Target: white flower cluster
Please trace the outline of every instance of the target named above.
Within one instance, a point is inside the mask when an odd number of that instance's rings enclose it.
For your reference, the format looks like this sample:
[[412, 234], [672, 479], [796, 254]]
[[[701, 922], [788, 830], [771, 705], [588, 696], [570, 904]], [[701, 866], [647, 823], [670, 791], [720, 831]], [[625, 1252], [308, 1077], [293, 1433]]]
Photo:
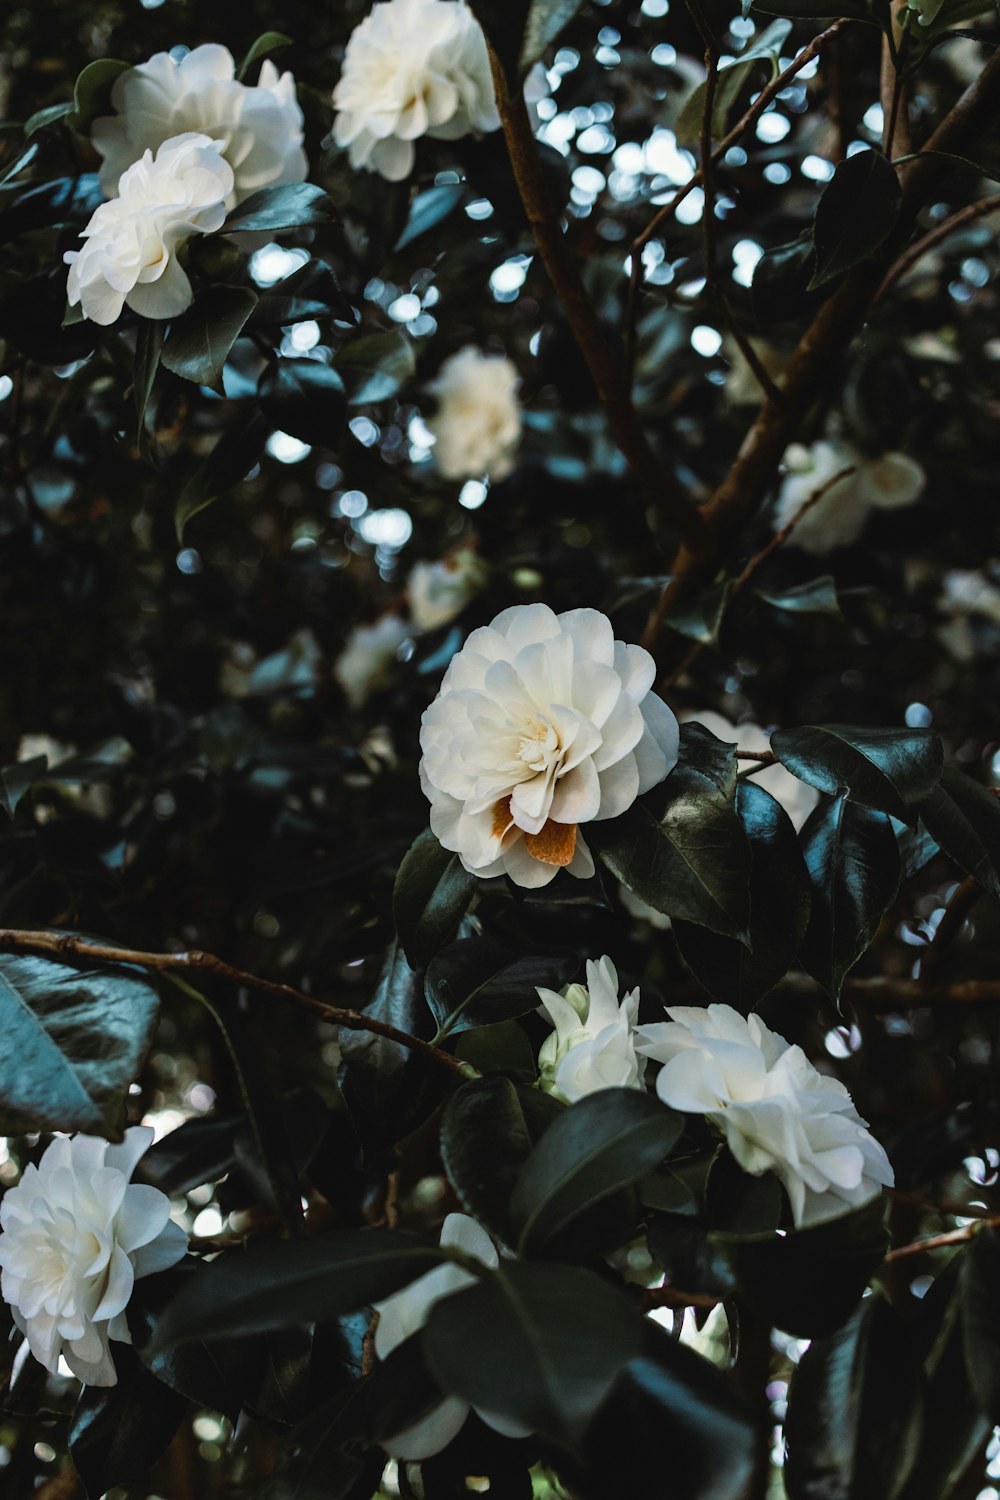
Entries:
[[464, 0], [391, 0], [377, 4], [350, 36], [341, 75], [333, 94], [336, 144], [347, 148], [350, 165], [375, 171], [391, 181], [400, 181], [411, 173], [415, 158], [414, 141], [424, 135], [452, 141], [470, 133], [495, 131], [500, 125], [486, 44], [482, 30]]
[[787, 449], [784, 459], [787, 471], [780, 490], [772, 523], [776, 531], [788, 524], [811, 497], [845, 468], [853, 466], [855, 471], [837, 482], [807, 511], [789, 538], [789, 543], [815, 555], [852, 544], [859, 537], [873, 509], [897, 509], [917, 501], [927, 481], [923, 469], [915, 460], [900, 452], [887, 452], [877, 459], [868, 459], [850, 444], [840, 440], [822, 440], [808, 448], [796, 443]]
[[520, 378], [515, 364], [503, 355], [486, 355], [473, 346], [467, 346], [445, 361], [435, 381], [427, 389], [438, 399], [438, 409], [427, 425], [435, 440], [434, 456], [439, 471], [447, 480], [487, 477], [500, 482], [513, 472], [522, 431], [522, 412], [518, 394]]
[[29, 1164], [19, 1182], [5, 1193], [0, 1209], [0, 1290], [34, 1357], [55, 1375], [62, 1357], [72, 1372], [88, 1385], [114, 1386], [118, 1379], [108, 1341], [132, 1343], [125, 1313], [136, 1280], [174, 1265], [185, 1255], [186, 1233], [170, 1220], [170, 1200], [156, 1188], [129, 1183], [136, 1164], [154, 1140], [150, 1128], [132, 1127], [118, 1146], [93, 1137], [57, 1138], [46, 1148], [37, 1167]]
[[638, 1015], [639, 989], [631, 990], [619, 1003], [619, 981], [616, 969], [608, 956], [597, 961], [589, 960], [586, 967], [587, 984], [570, 984], [559, 993], [540, 986], [537, 991], [548, 1019], [555, 1029], [539, 1050], [540, 1087], [571, 1104], [586, 1095], [608, 1087], [642, 1088], [646, 1061], [635, 1048], [635, 1029]]
[[485, 878], [506, 873], [520, 887], [546, 886], [562, 867], [581, 879], [593, 875], [594, 863], [579, 828], [591, 822], [619, 816], [642, 794], [663, 780], [677, 761], [679, 730], [674, 714], [652, 691], [656, 666], [647, 651], [615, 640], [610, 622], [600, 611], [583, 608], [557, 615], [543, 603], [512, 607], [472, 634], [448, 666], [439, 693], [422, 717], [420, 779], [431, 806], [429, 824], [444, 847], [459, 854], [465, 869]]

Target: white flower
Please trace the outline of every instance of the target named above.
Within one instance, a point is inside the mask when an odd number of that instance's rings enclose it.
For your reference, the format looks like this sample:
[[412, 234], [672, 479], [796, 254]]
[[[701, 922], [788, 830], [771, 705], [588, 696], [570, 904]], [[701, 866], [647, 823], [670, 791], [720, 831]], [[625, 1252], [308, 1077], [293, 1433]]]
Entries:
[[37, 1167], [29, 1164], [18, 1184], [7, 1191], [0, 1205], [0, 1290], [34, 1357], [55, 1375], [61, 1357], [87, 1385], [114, 1386], [118, 1380], [108, 1340], [132, 1343], [125, 1314], [136, 1279], [171, 1267], [184, 1256], [188, 1237], [170, 1218], [170, 1200], [155, 1187], [129, 1184], [135, 1166], [154, 1139], [152, 1129], [132, 1126], [119, 1146], [94, 1137], [57, 1138], [46, 1148]]
[[[755, 773], [752, 780], [769, 792], [784, 809], [796, 830], [800, 830], [819, 801], [819, 792], [797, 778], [781, 764], [775, 764]], [[685, 712], [680, 715], [682, 722], [694, 722], [700, 724], [721, 740], [738, 744], [741, 749], [753, 751], [767, 751], [770, 747], [770, 734], [761, 727], [752, 723], [741, 723], [737, 726], [715, 711], [707, 710], [695, 712]]]
[[543, 1009], [555, 1029], [539, 1051], [540, 1086], [570, 1104], [591, 1093], [611, 1087], [642, 1088], [646, 1062], [635, 1049], [635, 1031], [639, 1002], [638, 987], [624, 996], [619, 1004], [619, 983], [617, 971], [608, 956], [586, 964], [587, 985], [571, 984], [559, 993], [539, 986], [537, 990]]
[[453, 619], [479, 591], [485, 582], [486, 569], [479, 555], [471, 548], [463, 548], [436, 562], [418, 561], [411, 570], [406, 586], [407, 600], [412, 620], [418, 630], [427, 631], [433, 630]]
[[944, 575], [942, 596], [938, 602], [940, 608], [951, 614], [977, 614], [1000, 625], [1000, 590], [983, 572], [968, 570], [950, 570]]
[[84, 316], [103, 326], [115, 322], [125, 305], [146, 318], [163, 319], [181, 314], [193, 301], [192, 285], [177, 255], [181, 245], [195, 233], [212, 233], [221, 227], [226, 215], [225, 203], [232, 186], [232, 170], [221, 154], [221, 144], [199, 134], [185, 134], [162, 144], [155, 157], [149, 150], [123, 174], [118, 197], [98, 206], [83, 232], [84, 248], [63, 255], [69, 269], [67, 293], [70, 306], [81, 303]]
[[891, 452], [870, 460], [848, 443], [838, 440], [821, 440], [807, 448], [795, 443], [785, 453], [787, 472], [782, 483], [773, 520], [774, 530], [782, 529], [818, 490], [846, 467], [853, 466], [856, 471], [838, 481], [805, 513], [788, 542], [816, 555], [852, 543], [859, 538], [872, 508], [893, 509], [911, 504], [919, 497], [927, 480], [921, 466], [903, 453]]
[[638, 1028], [638, 1050], [663, 1064], [655, 1085], [659, 1097], [673, 1109], [702, 1114], [723, 1133], [738, 1164], [753, 1176], [773, 1170], [787, 1190], [796, 1226], [831, 1218], [878, 1195], [882, 1185], [892, 1185], [893, 1173], [884, 1149], [870, 1134], [843, 1083], [819, 1072], [802, 1051], [768, 1028], [755, 1014], [745, 1018], [728, 1005], [714, 1004], [706, 1008], [666, 1007], [671, 1021]]
[[340, 684], [351, 707], [357, 709], [363, 706], [373, 689], [378, 685], [410, 633], [407, 625], [398, 615], [386, 614], [371, 625], [358, 625], [350, 634], [341, 653], [333, 667], [333, 675]]
[[[374, 1336], [375, 1353], [384, 1360], [400, 1344], [424, 1327], [432, 1308], [439, 1300], [476, 1283], [476, 1276], [455, 1263], [439, 1266], [375, 1306], [378, 1318]], [[395, 1457], [409, 1461], [426, 1459], [442, 1451], [460, 1431], [469, 1414], [470, 1406], [458, 1397], [447, 1396], [418, 1422], [388, 1439], [383, 1446]], [[496, 1269], [499, 1264], [498, 1254], [486, 1231], [473, 1219], [460, 1213], [451, 1213], [445, 1219], [440, 1238], [441, 1247], [454, 1247], [482, 1262], [485, 1267]], [[529, 1431], [519, 1424], [477, 1408], [479, 1417], [496, 1431], [507, 1437], [524, 1437]]]
[[431, 803], [430, 825], [443, 847], [458, 853], [466, 869], [486, 878], [507, 873], [519, 887], [547, 885], [562, 866], [581, 879], [592, 875], [595, 865], [577, 826], [619, 816], [642, 794], [663, 780], [676, 763], [679, 731], [674, 715], [654, 693], [655, 663], [643, 648], [615, 641], [610, 621], [598, 611], [584, 608], [557, 615], [543, 603], [511, 607], [471, 635], [449, 665], [437, 697], [422, 716], [420, 782]]
[[427, 389], [438, 398], [438, 411], [426, 423], [435, 440], [434, 456], [440, 473], [449, 480], [488, 477], [499, 482], [514, 470], [522, 429], [522, 412], [517, 393], [521, 381], [514, 363], [502, 355], [485, 355], [473, 346], [467, 346], [444, 362], [435, 381]]
[[424, 135], [452, 141], [473, 132], [495, 131], [500, 125], [488, 55], [482, 30], [464, 0], [391, 0], [377, 5], [352, 33], [346, 49], [342, 73], [332, 96], [336, 115], [333, 138], [340, 147], [347, 147], [350, 165], [375, 171], [391, 181], [400, 181], [411, 173], [415, 158], [414, 140]]
[[[760, 406], [764, 398], [762, 387], [754, 370], [734, 338], [727, 337], [724, 341], [723, 353], [729, 364], [724, 383], [725, 396], [732, 406]], [[749, 342], [767, 374], [779, 387], [789, 358], [786, 353], [761, 338]]]
[[280, 76], [272, 61], [264, 60], [256, 87], [235, 80], [235, 62], [227, 47], [207, 43], [192, 50], [178, 62], [166, 51], [120, 75], [112, 88], [111, 102], [116, 113], [95, 120], [90, 134], [102, 157], [101, 184], [106, 195], [116, 196], [122, 174], [146, 152], [179, 135], [195, 131], [217, 141], [234, 174], [225, 198], [228, 209], [260, 189], [305, 180], [309, 166], [302, 146], [304, 117], [296, 99], [294, 78], [287, 72]]

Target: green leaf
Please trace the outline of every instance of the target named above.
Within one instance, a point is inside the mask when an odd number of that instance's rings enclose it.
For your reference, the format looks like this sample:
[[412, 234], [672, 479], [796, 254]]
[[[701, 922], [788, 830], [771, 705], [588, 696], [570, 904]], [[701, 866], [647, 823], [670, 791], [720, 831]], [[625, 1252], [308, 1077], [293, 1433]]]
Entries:
[[571, 1442], [577, 1439], [641, 1345], [643, 1319], [622, 1294], [590, 1271], [574, 1267], [511, 1263], [481, 1279], [476, 1285], [439, 1301], [432, 1309], [423, 1334], [424, 1351], [432, 1373], [444, 1389], [478, 1407], [524, 1425], [546, 1437]]
[[173, 322], [161, 354], [161, 361], [164, 367], [182, 378], [223, 394], [222, 373], [226, 360], [257, 304], [256, 294], [248, 288], [216, 284], [201, 292], [189, 309]]
[[24, 761], [19, 761], [0, 768], [0, 804], [9, 817], [13, 816], [22, 798], [32, 786], [47, 770], [48, 760], [44, 754]]
[[708, 932], [705, 928], [681, 921], [674, 922], [674, 933], [682, 958], [712, 998], [748, 1013], [786, 973], [795, 959], [808, 926], [812, 889], [794, 828], [781, 805], [761, 787], [748, 778], [738, 784], [735, 803], [749, 841], [751, 854], [749, 944]]
[[[775, 20], [733, 60], [719, 67], [712, 107], [711, 134], [715, 141], [725, 135], [730, 113], [742, 90], [749, 82], [756, 65], [767, 63], [772, 80], [777, 75], [781, 51], [791, 30], [791, 20]], [[704, 81], [689, 95], [681, 111], [676, 128], [677, 139], [690, 142], [700, 140], [705, 105], [706, 87]]]
[[726, 1146], [722, 1146], [713, 1158], [707, 1177], [705, 1191], [705, 1217], [712, 1230], [743, 1236], [773, 1232], [780, 1226], [786, 1200], [781, 1183], [771, 1170], [757, 1177], [744, 1171]]
[[468, 1063], [482, 1074], [503, 1074], [518, 1083], [532, 1084], [536, 1078], [538, 1069], [535, 1054], [524, 1028], [515, 1020], [498, 1023], [463, 1032], [457, 1038], [453, 1053], [461, 1060]]
[[889, 817], [840, 798], [826, 800], [812, 813], [801, 834], [803, 850], [813, 889], [812, 913], [800, 955], [805, 968], [834, 1000], [838, 999], [844, 978], [874, 940], [884, 914], [894, 900], [899, 883], [899, 854]]
[[447, 1100], [441, 1123], [440, 1146], [444, 1168], [463, 1208], [509, 1244], [512, 1237], [509, 1207], [511, 1193], [519, 1171], [546, 1129], [566, 1108], [539, 1089], [517, 1086], [506, 1078], [496, 1076], [467, 1082]]
[[222, 1255], [205, 1265], [165, 1310], [152, 1345], [153, 1352], [195, 1341], [237, 1337], [326, 1320], [360, 1309], [393, 1293], [447, 1259], [437, 1247], [414, 1233], [384, 1229], [351, 1229], [289, 1241], [271, 1241]]
[[881, 26], [872, 6], [863, 0], [817, 0], [753, 0], [749, 8], [752, 14], [779, 15], [793, 19], [817, 21], [842, 17], [868, 22], [873, 25]]
[[139, 1480], [166, 1449], [189, 1407], [187, 1400], [160, 1382], [141, 1365], [134, 1351], [120, 1343], [114, 1345], [114, 1358], [119, 1381], [112, 1388], [84, 1386], [70, 1422], [68, 1441], [73, 1463], [90, 1497], [102, 1497], [112, 1488]]
[[467, 200], [468, 188], [464, 183], [436, 186], [419, 193], [414, 197], [404, 229], [394, 247], [394, 253], [406, 248], [452, 215]]
[[970, 1384], [981, 1409], [993, 1424], [1000, 1421], [1000, 1288], [1000, 1239], [994, 1226], [985, 1225], [977, 1231], [962, 1258], [960, 1289], [964, 1349]]
[[334, 270], [324, 261], [313, 258], [275, 286], [260, 293], [252, 321], [255, 327], [283, 326], [299, 321], [333, 317], [352, 322], [357, 321], [354, 309], [341, 288]]
[[832, 575], [823, 575], [816, 579], [793, 587], [776, 594], [759, 589], [755, 590], [756, 594], [770, 606], [785, 612], [803, 614], [823, 614], [843, 620], [836, 583]]
[[914, 729], [873, 729], [837, 724], [776, 731], [771, 738], [771, 748], [783, 765], [801, 780], [832, 796], [844, 793], [853, 802], [888, 813], [902, 821], [913, 821], [912, 810], [924, 801], [937, 785], [943, 766], [943, 747], [935, 731]]
[[670, 613], [669, 624], [671, 629], [703, 645], [715, 647], [718, 643], [720, 630], [735, 585], [733, 579], [728, 579], [702, 592], [690, 604]]
[[159, 1012], [158, 996], [147, 977], [138, 969], [119, 967], [71, 967], [41, 957], [3, 954], [0, 963], [0, 1134], [14, 1135], [37, 1131], [77, 1131], [122, 1140], [127, 1091], [139, 1072], [151, 1044]]
[[750, 846], [734, 805], [736, 782], [735, 746], [724, 744], [699, 724], [682, 726], [680, 760], [665, 782], [637, 802], [621, 819], [590, 825], [587, 836], [604, 864], [629, 890], [661, 912], [745, 941], [749, 914]]
[[841, 1329], [813, 1342], [800, 1361], [791, 1381], [786, 1429], [787, 1451], [784, 1475], [789, 1500], [816, 1500], [820, 1495], [838, 1500], [897, 1500], [913, 1468], [919, 1446], [922, 1412], [919, 1365], [910, 1329], [880, 1296], [872, 1296], [859, 1304]]
[[221, 494], [241, 481], [258, 461], [271, 428], [263, 414], [255, 408], [248, 408], [236, 423], [225, 431], [211, 452], [190, 477], [182, 490], [175, 509], [175, 527], [178, 541], [182, 540], [187, 522]]
[[476, 887], [476, 877], [464, 869], [459, 857], [443, 848], [430, 829], [425, 829], [404, 856], [396, 876], [393, 893], [393, 915], [396, 933], [411, 964], [415, 967], [425, 967], [438, 951], [453, 938]]
[[94, 61], [85, 66], [76, 80], [72, 110], [67, 115], [66, 122], [72, 130], [79, 134], [86, 134], [97, 117], [111, 113], [111, 93], [114, 84], [123, 73], [130, 71], [130, 64], [116, 59], [103, 58]]
[[966, 774], [946, 767], [940, 781], [920, 809], [921, 819], [935, 841], [966, 873], [973, 876], [990, 894], [1000, 899], [1000, 800]]
[[322, 362], [305, 358], [283, 358], [267, 364], [258, 382], [257, 395], [263, 411], [275, 427], [317, 447], [336, 448], [346, 420], [346, 396], [342, 379], [337, 372]]
[[529, 72], [535, 63], [541, 59], [558, 38], [560, 34], [582, 8], [583, 0], [532, 0], [525, 24], [521, 40], [518, 68], [519, 75], [523, 77]]
[[895, 227], [902, 200], [902, 191], [896, 170], [879, 150], [858, 151], [837, 165], [834, 175], [826, 185], [817, 204], [813, 227], [815, 267], [809, 289], [815, 289], [868, 258], [883, 244]]
[[557, 990], [568, 982], [580, 964], [575, 952], [564, 950], [553, 954], [527, 955], [491, 938], [465, 938], [451, 944], [436, 955], [426, 971], [425, 996], [442, 1032], [452, 1033], [517, 1017], [539, 1008], [538, 986]]
[[549, 1126], [519, 1175], [511, 1200], [511, 1214], [519, 1229], [518, 1254], [541, 1254], [561, 1237], [571, 1224], [610, 1196], [637, 1182], [666, 1158], [683, 1131], [683, 1119], [651, 1095], [627, 1088], [610, 1088], [585, 1097], [560, 1113]]
[[333, 203], [322, 189], [306, 181], [262, 189], [234, 208], [221, 228], [223, 233], [261, 231], [274, 232], [290, 228], [329, 224], [334, 220]]
[[395, 331], [365, 335], [348, 343], [339, 352], [335, 360], [335, 367], [345, 381], [350, 406], [379, 402], [395, 395], [415, 373], [415, 358], [412, 344], [403, 333]]
[[766, 250], [754, 269], [751, 290], [751, 301], [754, 319], [761, 328], [797, 320], [813, 310], [822, 299], [819, 293], [810, 290], [809, 285], [814, 263], [814, 251], [811, 233], [805, 231], [791, 241]]
[[724, 1252], [743, 1292], [763, 1316], [783, 1331], [799, 1337], [821, 1337], [840, 1327], [858, 1304], [873, 1272], [880, 1264], [888, 1244], [881, 1196], [841, 1217], [783, 1233], [743, 1236], [715, 1231], [710, 1237]]
[[72, 113], [74, 106], [70, 103], [63, 102], [36, 111], [25, 123], [23, 130], [24, 138], [28, 139], [36, 133], [49, 125], [65, 119]]
[[266, 31], [254, 41], [240, 64], [236, 74], [237, 80], [244, 81], [255, 62], [260, 61], [270, 54], [284, 49], [292, 45], [292, 38], [278, 31]]
[[145, 456], [148, 450], [148, 437], [145, 416], [161, 355], [163, 342], [163, 323], [157, 320], [145, 319], [140, 321], [136, 336], [136, 344], [133, 368], [133, 399], [136, 411], [137, 441], [141, 453]]

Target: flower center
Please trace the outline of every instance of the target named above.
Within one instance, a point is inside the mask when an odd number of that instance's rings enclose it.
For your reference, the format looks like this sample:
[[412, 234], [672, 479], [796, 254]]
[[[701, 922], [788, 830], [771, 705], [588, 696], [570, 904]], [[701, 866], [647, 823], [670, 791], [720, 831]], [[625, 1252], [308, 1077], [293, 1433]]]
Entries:
[[518, 756], [534, 773], [539, 774], [548, 771], [561, 753], [561, 747], [555, 730], [551, 724], [540, 717], [529, 724], [520, 736]]

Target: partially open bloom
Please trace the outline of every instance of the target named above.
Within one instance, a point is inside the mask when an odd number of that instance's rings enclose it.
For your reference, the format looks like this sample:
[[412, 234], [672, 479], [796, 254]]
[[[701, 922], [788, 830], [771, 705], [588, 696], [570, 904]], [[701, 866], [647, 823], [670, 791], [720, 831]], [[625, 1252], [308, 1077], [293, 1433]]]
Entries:
[[422, 716], [420, 782], [431, 804], [430, 825], [442, 846], [459, 854], [465, 869], [484, 877], [506, 874], [521, 887], [548, 885], [561, 867], [582, 879], [594, 873], [594, 863], [579, 828], [590, 822], [622, 815], [640, 795], [664, 779], [677, 761], [679, 730], [673, 713], [652, 691], [655, 663], [643, 648], [615, 641], [610, 621], [597, 610], [583, 608], [557, 615], [543, 603], [511, 607], [471, 635], [446, 672], [438, 695]]
[[350, 706], [355, 709], [360, 709], [385, 675], [409, 634], [409, 627], [398, 615], [386, 614], [370, 625], [358, 625], [353, 629], [333, 667], [333, 675], [342, 688]]
[[452, 553], [437, 562], [418, 561], [412, 568], [407, 581], [407, 600], [412, 620], [418, 630], [430, 631], [447, 623], [462, 611], [467, 603], [481, 590], [486, 578], [486, 567], [478, 553], [469, 546]]
[[619, 976], [609, 957], [586, 962], [587, 985], [571, 984], [559, 992], [540, 987], [537, 991], [547, 1017], [555, 1029], [539, 1051], [540, 1087], [569, 1103], [608, 1087], [642, 1088], [646, 1059], [635, 1051], [635, 1031], [639, 1002], [638, 987], [619, 1000]]
[[[762, 787], [781, 804], [796, 830], [800, 830], [819, 801], [819, 791], [798, 779], [781, 764], [775, 764], [754, 772], [753, 781]], [[694, 722], [702, 725], [719, 739], [749, 751], [769, 751], [771, 735], [759, 725], [743, 722], [736, 726], [720, 714], [712, 710], [681, 713], [681, 722]]]
[[87, 1385], [114, 1386], [118, 1380], [108, 1340], [132, 1343], [125, 1313], [136, 1280], [174, 1265], [186, 1253], [187, 1235], [170, 1220], [170, 1200], [157, 1188], [129, 1183], [137, 1162], [153, 1141], [152, 1129], [133, 1126], [119, 1146], [94, 1137], [57, 1138], [45, 1150], [37, 1167], [29, 1164], [17, 1185], [6, 1192], [0, 1207], [0, 1290], [34, 1357], [53, 1373], [58, 1373], [60, 1356]]
[[449, 480], [488, 477], [499, 482], [514, 470], [522, 428], [522, 410], [517, 394], [521, 379], [513, 362], [501, 355], [487, 355], [469, 345], [446, 360], [429, 390], [438, 400], [438, 410], [427, 424], [435, 439], [434, 457], [440, 473]]
[[[375, 1353], [384, 1360], [396, 1347], [423, 1327], [433, 1307], [438, 1301], [475, 1283], [476, 1276], [456, 1264], [445, 1264], [434, 1269], [375, 1306], [378, 1317], [374, 1338]], [[414, 1461], [425, 1459], [442, 1451], [460, 1431], [469, 1414], [470, 1406], [458, 1397], [447, 1396], [414, 1425], [390, 1437], [384, 1445], [388, 1452], [399, 1459]], [[496, 1269], [499, 1264], [498, 1254], [488, 1234], [473, 1218], [453, 1212], [445, 1219], [440, 1238], [441, 1247], [454, 1247], [477, 1259], [490, 1269]], [[524, 1437], [528, 1429], [506, 1419], [476, 1408], [480, 1418], [503, 1436]]]
[[807, 448], [798, 444], [791, 445], [785, 455], [786, 471], [772, 522], [776, 531], [788, 524], [815, 493], [847, 467], [855, 469], [832, 485], [802, 517], [788, 542], [816, 555], [854, 543], [860, 535], [872, 509], [893, 509], [909, 505], [919, 498], [927, 479], [919, 463], [900, 452], [889, 452], [876, 459], [867, 458], [846, 441], [824, 439]]
[[234, 59], [226, 46], [204, 43], [177, 61], [165, 51], [120, 75], [110, 95], [115, 114], [95, 120], [90, 135], [102, 157], [101, 186], [110, 198], [117, 195], [122, 174], [148, 150], [155, 151], [164, 141], [195, 131], [217, 141], [233, 173], [226, 199], [227, 209], [263, 188], [303, 181], [309, 168], [302, 144], [304, 121], [291, 73], [280, 74], [271, 60], [263, 61], [256, 87], [236, 80]]
[[819, 1222], [870, 1200], [895, 1179], [885, 1151], [870, 1133], [842, 1082], [819, 1072], [798, 1045], [791, 1045], [754, 1015], [745, 1018], [729, 1006], [714, 1003], [708, 1007], [666, 1007], [670, 1022], [639, 1027], [638, 1051], [663, 1064], [656, 1081], [657, 1095], [674, 1109], [704, 1115], [724, 1136], [740, 1167], [754, 1176], [772, 1170], [786, 1188], [796, 1226]]
[[341, 77], [333, 93], [336, 144], [348, 148], [350, 166], [367, 168], [394, 182], [404, 179], [412, 171], [415, 159], [414, 141], [424, 135], [452, 141], [473, 132], [495, 131], [500, 125], [487, 50], [481, 27], [463, 0], [391, 0], [378, 4], [353, 32], [347, 45]]
[[178, 256], [181, 245], [195, 233], [212, 233], [220, 228], [226, 216], [225, 204], [232, 187], [232, 170], [221, 154], [221, 144], [199, 134], [185, 134], [163, 144], [154, 157], [150, 150], [121, 176], [119, 196], [97, 207], [83, 233], [84, 248], [64, 253], [69, 268], [67, 291], [70, 306], [80, 303], [85, 317], [104, 326], [116, 321], [125, 305], [146, 318], [163, 319], [179, 315], [193, 302], [193, 289]]

